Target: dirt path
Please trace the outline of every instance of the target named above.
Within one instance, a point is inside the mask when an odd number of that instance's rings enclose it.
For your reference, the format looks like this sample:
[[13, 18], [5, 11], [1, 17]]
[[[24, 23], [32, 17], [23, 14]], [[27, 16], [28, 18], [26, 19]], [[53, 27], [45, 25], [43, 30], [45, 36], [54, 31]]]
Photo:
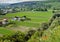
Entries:
[[7, 28], [10, 30], [17, 31], [26, 32], [32, 29], [35, 30], [37, 29], [33, 27], [32, 27], [21, 26], [17, 27]]

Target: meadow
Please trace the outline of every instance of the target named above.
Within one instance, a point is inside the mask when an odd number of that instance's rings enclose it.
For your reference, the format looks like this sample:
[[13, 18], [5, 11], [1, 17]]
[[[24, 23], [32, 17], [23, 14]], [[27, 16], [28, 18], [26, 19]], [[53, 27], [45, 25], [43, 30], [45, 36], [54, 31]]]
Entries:
[[[17, 27], [9, 27], [8, 25], [7, 27], [2, 27], [6, 29], [0, 29], [0, 32], [1, 34], [8, 34], [9, 32], [12, 33], [12, 32], [10, 32], [12, 30], [13, 32], [14, 28], [17, 29], [19, 28], [20, 29], [21, 27], [20, 26], [24, 27], [23, 29], [29, 27], [29, 29], [32, 29], [32, 28], [39, 28], [42, 22], [43, 23], [43, 22], [48, 22], [52, 15], [54, 15], [52, 14], [52, 11], [48, 11], [46, 12], [44, 11], [44, 12], [41, 12], [41, 11], [28, 11], [27, 12], [25, 11], [25, 12], [9, 13], [3, 16], [1, 18], [8, 18], [9, 20], [16, 16], [22, 17], [22, 16], [27, 16], [28, 18], [31, 18], [31, 20], [30, 21], [24, 21], [23, 23], [22, 21], [15, 21], [15, 23], [16, 23]], [[0, 28], [2, 28], [0, 27]], [[24, 26], [25, 26], [25, 27]], [[13, 29], [12, 28], [13, 28]], [[8, 29], [8, 30], [7, 30]], [[5, 32], [4, 32], [5, 31]]]
[[32, 11], [28, 11], [26, 12], [22, 12], [14, 13], [10, 13], [4, 16], [4, 18], [9, 18], [9, 19], [14, 17], [17, 16], [21, 17], [24, 16], [28, 16], [26, 17], [31, 18], [31, 21], [27, 21], [23, 22], [20, 21], [19, 23], [21, 24], [19, 25], [26, 26], [32, 27], [30, 26], [35, 27], [39, 27], [39, 23], [40, 24], [43, 22], [48, 22], [48, 21], [52, 15], [53, 15], [51, 11], [45, 12], [41, 12], [37, 11], [39, 12], [35, 11], [37, 12]]

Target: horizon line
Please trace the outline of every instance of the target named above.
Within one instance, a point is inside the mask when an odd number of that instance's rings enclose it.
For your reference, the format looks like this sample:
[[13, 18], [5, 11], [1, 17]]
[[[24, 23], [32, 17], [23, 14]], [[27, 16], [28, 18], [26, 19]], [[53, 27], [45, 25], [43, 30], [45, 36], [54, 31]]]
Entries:
[[[31, 1], [19, 1], [19, 2], [0, 2], [0, 4], [3, 4], [6, 3], [6, 4], [9, 3], [9, 4], [13, 4], [13, 3], [20, 3], [20, 2], [31, 2]], [[46, 0], [35, 0], [35, 1], [46, 1]], [[33, 0], [34, 1], [34, 0]]]

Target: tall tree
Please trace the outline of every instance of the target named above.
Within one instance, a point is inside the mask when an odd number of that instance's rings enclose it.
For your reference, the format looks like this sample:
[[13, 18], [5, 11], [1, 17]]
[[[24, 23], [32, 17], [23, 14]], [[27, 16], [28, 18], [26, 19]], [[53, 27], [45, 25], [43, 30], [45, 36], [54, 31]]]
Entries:
[[2, 14], [2, 11], [0, 7], [0, 14]]

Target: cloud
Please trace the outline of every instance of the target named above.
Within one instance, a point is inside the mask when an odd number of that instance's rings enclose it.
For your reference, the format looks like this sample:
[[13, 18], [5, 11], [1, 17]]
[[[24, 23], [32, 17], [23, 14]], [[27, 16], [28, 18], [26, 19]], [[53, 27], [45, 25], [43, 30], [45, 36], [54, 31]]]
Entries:
[[41, 0], [0, 0], [0, 3], [15, 3], [19, 2], [30, 1], [43, 1]]

